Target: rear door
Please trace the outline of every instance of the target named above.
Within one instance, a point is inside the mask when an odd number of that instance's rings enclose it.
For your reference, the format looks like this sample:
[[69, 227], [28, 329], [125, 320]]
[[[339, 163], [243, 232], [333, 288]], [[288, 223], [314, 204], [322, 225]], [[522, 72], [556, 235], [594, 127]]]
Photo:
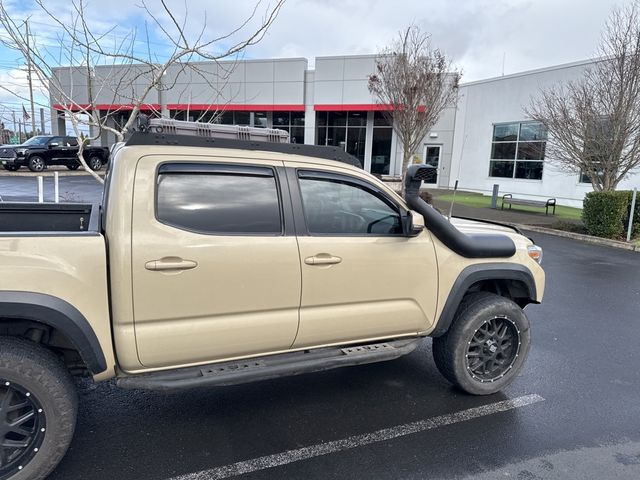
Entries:
[[319, 166], [312, 169], [303, 164], [292, 164], [288, 174], [294, 205], [302, 206], [297, 213], [298, 239], [301, 263], [303, 288], [300, 315], [300, 326], [294, 347], [341, 343], [414, 334], [429, 328], [434, 320], [437, 294], [437, 267], [431, 235], [426, 230], [416, 237], [403, 236], [400, 217], [403, 207], [374, 184], [349, 173], [339, 174]]
[[71, 164], [73, 160], [77, 160], [78, 142], [76, 137], [64, 137], [64, 151], [60, 154], [61, 163], [67, 164]]
[[140, 158], [136, 171], [133, 208], [132, 260], [135, 333], [140, 361], [147, 367], [177, 366], [285, 350], [293, 343], [298, 327], [298, 313], [301, 290], [300, 266], [296, 238], [292, 227], [290, 198], [286, 182], [281, 182], [282, 162], [196, 157], [179, 159], [156, 156]]

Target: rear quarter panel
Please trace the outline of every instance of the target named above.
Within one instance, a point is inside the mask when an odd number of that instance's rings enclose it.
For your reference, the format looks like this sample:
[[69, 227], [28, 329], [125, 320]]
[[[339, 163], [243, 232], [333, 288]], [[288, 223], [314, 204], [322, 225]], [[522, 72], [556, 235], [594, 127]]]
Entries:
[[79, 310], [87, 320], [96, 334], [107, 363], [107, 370], [97, 375], [96, 380], [113, 377], [115, 361], [113, 351], [108, 302], [106, 255], [104, 239], [101, 235], [84, 234], [75, 236], [0, 236], [0, 291], [17, 291], [43, 293], [65, 300]]

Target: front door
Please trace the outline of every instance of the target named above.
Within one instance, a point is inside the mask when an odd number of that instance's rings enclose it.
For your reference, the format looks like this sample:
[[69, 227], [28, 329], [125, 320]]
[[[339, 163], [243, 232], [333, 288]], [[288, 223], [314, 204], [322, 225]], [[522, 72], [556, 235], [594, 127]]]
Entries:
[[427, 330], [433, 321], [437, 291], [437, 268], [433, 244], [429, 233], [425, 230], [419, 236], [410, 238], [403, 235], [400, 220], [401, 206], [380, 188], [361, 177], [324, 170], [320, 165], [311, 169], [303, 164], [288, 164], [298, 170], [290, 169], [288, 176], [294, 203], [300, 202], [303, 207], [296, 222], [302, 272], [302, 292], [299, 329], [294, 348], [343, 343], [414, 334], [419, 331]]
[[283, 193], [277, 171], [282, 162], [215, 158], [203, 162], [203, 157], [184, 158], [148, 156], [140, 159], [136, 170], [133, 207], [132, 260], [135, 334], [140, 362], [147, 367], [178, 366], [287, 350], [293, 342], [298, 328], [298, 314], [301, 291], [300, 266], [296, 236], [286, 230], [285, 207], [290, 213], [288, 190]]
[[437, 184], [438, 180], [438, 176], [439, 166], [441, 154], [441, 145], [425, 145], [424, 157], [426, 166], [433, 167], [432, 175], [424, 181], [427, 184]]

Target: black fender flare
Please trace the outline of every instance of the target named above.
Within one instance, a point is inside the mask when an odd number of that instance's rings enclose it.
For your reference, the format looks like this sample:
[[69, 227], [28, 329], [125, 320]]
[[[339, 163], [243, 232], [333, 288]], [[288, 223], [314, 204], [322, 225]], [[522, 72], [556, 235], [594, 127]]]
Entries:
[[528, 297], [529, 303], [537, 303], [537, 296], [536, 285], [532, 272], [525, 266], [520, 264], [510, 263], [481, 263], [466, 267], [459, 275], [453, 285], [437, 323], [435, 329], [428, 335], [434, 337], [438, 337], [446, 333], [454, 319], [456, 313], [463, 298], [471, 286], [479, 281], [488, 280], [515, 280], [523, 283], [528, 291]]
[[42, 293], [18, 291], [1, 291], [0, 296], [0, 323], [3, 318], [31, 320], [51, 327], [61, 332], [75, 347], [90, 371], [94, 374], [101, 373], [107, 369], [106, 360], [103, 352], [95, 333], [86, 318], [71, 304], [57, 297]]

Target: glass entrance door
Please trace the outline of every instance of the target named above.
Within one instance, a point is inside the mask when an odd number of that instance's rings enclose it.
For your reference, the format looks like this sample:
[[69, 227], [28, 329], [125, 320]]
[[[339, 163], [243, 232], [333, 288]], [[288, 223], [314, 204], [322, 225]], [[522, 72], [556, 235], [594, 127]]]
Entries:
[[433, 172], [424, 182], [428, 184], [437, 184], [438, 173], [440, 157], [441, 153], [441, 145], [425, 145], [424, 159], [425, 159], [424, 163], [428, 166], [433, 167]]

